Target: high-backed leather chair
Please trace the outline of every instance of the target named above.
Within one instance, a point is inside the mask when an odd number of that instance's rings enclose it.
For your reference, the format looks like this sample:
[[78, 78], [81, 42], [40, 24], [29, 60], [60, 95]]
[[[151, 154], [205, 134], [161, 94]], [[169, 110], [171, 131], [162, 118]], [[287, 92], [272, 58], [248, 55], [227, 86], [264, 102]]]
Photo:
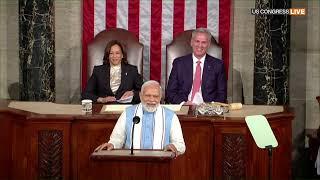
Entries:
[[88, 45], [88, 72], [87, 77], [89, 78], [91, 76], [93, 69], [94, 66], [103, 64], [104, 51], [106, 46], [109, 41], [113, 40], [117, 40], [121, 42], [122, 43], [127, 54], [127, 57], [128, 63], [137, 66], [138, 70], [138, 71], [142, 76], [143, 68], [143, 46], [135, 35], [127, 30], [119, 28], [113, 28], [106, 30], [102, 31], [96, 35], [94, 39]]
[[[166, 63], [166, 82], [167, 84], [172, 67], [173, 60], [178, 57], [186, 55], [190, 53], [192, 53], [192, 48], [190, 44], [192, 34], [193, 30], [188, 30], [178, 34], [176, 38], [174, 38], [172, 42], [166, 46], [166, 58], [167, 56]], [[214, 38], [212, 37], [210, 46], [207, 53], [210, 55], [219, 59], [222, 59], [222, 49], [218, 44]]]

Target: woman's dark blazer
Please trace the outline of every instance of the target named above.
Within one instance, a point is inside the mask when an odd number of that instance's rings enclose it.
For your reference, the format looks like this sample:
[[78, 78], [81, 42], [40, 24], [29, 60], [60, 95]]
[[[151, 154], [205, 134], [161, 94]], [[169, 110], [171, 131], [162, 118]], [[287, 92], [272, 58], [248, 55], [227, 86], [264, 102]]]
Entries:
[[90, 99], [94, 102], [97, 102], [98, 97], [115, 96], [116, 100], [120, 99], [123, 94], [127, 91], [133, 90], [134, 94], [133, 101], [132, 99], [132, 104], [140, 103], [139, 93], [141, 89], [143, 83], [142, 76], [138, 72], [137, 67], [129, 64], [121, 63], [121, 83], [118, 89], [115, 94], [112, 91], [110, 85], [110, 63], [103, 64], [105, 65], [94, 66], [93, 72], [91, 76], [88, 81], [87, 85], [84, 92], [82, 94], [82, 99]]

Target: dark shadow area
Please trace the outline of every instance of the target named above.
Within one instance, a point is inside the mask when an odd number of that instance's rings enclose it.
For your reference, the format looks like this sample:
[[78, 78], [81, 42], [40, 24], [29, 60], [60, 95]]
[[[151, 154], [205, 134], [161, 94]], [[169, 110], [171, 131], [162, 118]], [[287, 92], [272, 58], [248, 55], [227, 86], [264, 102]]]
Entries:
[[18, 82], [17, 82], [10, 84], [8, 88], [8, 93], [11, 100], [20, 100], [20, 87]]
[[[319, 139], [316, 134], [315, 137], [310, 137], [308, 136], [309, 147], [305, 149], [304, 145], [300, 145], [295, 147], [299, 156], [297, 156], [297, 158], [293, 160], [292, 167], [292, 175], [293, 179], [297, 180], [308, 179], [320, 179], [320, 176], [318, 175], [317, 174], [315, 166], [315, 162], [317, 155], [318, 150], [320, 143], [320, 139]], [[300, 141], [304, 141], [305, 135], [305, 131], [302, 132], [304, 133], [299, 134], [297, 137]]]

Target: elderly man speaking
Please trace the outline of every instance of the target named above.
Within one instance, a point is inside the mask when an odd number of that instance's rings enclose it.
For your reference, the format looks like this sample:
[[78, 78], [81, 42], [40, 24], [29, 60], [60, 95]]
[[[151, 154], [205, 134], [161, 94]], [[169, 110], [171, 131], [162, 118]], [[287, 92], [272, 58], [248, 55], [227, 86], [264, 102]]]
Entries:
[[142, 86], [140, 94], [141, 104], [130, 106], [122, 113], [117, 122], [110, 137], [109, 142], [103, 144], [96, 148], [95, 151], [100, 151], [104, 149], [110, 150], [123, 148], [127, 149], [131, 149], [131, 132], [133, 124], [132, 118], [136, 116], [140, 117], [141, 122], [135, 125], [134, 138], [133, 145], [134, 149], [160, 149], [174, 152], [176, 156], [184, 153], [186, 148], [179, 120], [176, 114], [172, 111], [160, 105], [161, 95], [161, 87], [157, 81], [150, 80], [144, 83]]

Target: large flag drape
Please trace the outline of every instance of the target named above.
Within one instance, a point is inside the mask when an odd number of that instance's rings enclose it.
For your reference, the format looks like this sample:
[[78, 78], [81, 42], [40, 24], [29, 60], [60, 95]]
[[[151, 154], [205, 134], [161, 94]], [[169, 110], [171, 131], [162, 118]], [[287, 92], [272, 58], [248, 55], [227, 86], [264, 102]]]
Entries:
[[165, 80], [166, 62], [166, 45], [169, 44], [176, 35], [186, 30], [202, 27], [208, 28], [223, 49], [222, 55], [225, 63], [226, 70], [228, 70], [229, 64], [230, 18], [230, 9], [231, 4], [230, 0], [82, 0], [83, 13], [82, 62], [82, 88], [85, 87], [87, 80], [87, 45], [99, 32], [109, 28], [114, 28], [114, 27], [126, 29], [134, 33], [144, 46], [144, 55], [143, 72], [144, 80], [152, 79], [159, 81], [163, 85]]

